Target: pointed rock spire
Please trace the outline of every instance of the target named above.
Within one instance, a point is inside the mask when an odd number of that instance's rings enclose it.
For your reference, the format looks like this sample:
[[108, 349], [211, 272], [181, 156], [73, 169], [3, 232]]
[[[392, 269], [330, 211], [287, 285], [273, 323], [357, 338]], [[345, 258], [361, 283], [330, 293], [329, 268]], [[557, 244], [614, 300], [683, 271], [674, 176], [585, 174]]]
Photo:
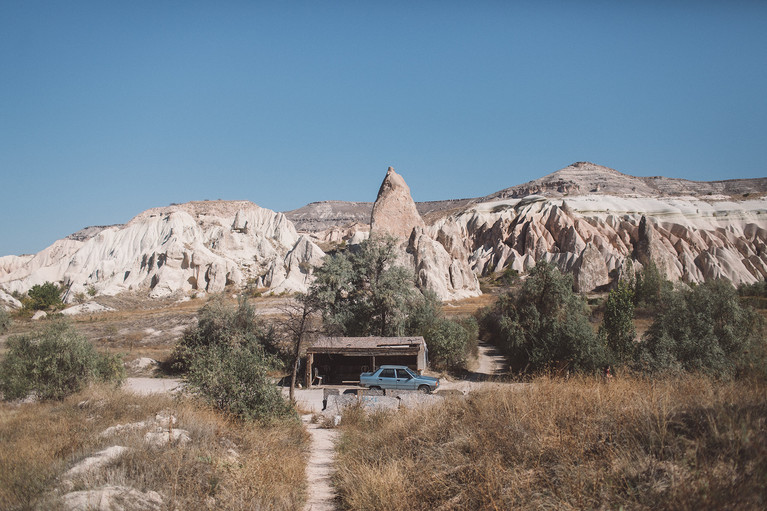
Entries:
[[388, 233], [403, 240], [408, 240], [415, 227], [425, 228], [424, 222], [417, 210], [405, 180], [390, 166], [379, 190], [377, 198], [372, 210], [371, 221], [371, 234], [378, 233]]

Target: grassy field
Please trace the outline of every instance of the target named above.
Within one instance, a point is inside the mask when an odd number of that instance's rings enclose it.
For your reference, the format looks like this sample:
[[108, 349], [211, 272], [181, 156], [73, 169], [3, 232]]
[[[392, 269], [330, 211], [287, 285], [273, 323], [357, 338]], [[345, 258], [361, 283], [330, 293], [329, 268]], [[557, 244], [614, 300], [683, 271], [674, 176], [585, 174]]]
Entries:
[[[61, 402], [17, 404], [0, 403], [0, 507], [3, 511], [33, 509], [57, 509], [65, 492], [117, 485], [135, 488], [142, 492], [155, 491], [163, 495], [163, 509], [265, 509], [300, 510], [305, 497], [305, 460], [308, 447], [308, 435], [297, 420], [266, 425], [246, 424], [229, 420], [220, 413], [191, 400], [157, 395], [143, 397], [108, 388], [93, 387]], [[109, 436], [100, 435], [108, 427], [153, 419], [159, 414], [176, 416], [177, 421], [173, 428], [188, 430], [191, 441], [185, 445], [170, 443], [160, 447], [151, 447], [144, 440], [148, 428], [140, 428]], [[129, 447], [127, 453], [107, 466], [72, 479], [67, 488], [60, 477], [76, 463], [95, 452], [113, 445]]]
[[598, 379], [537, 379], [523, 390], [486, 391], [450, 400], [429, 409], [370, 414], [353, 410], [343, 418], [336, 479], [343, 509], [389, 510], [618, 509], [764, 509], [767, 504], [767, 390], [765, 382], [720, 383], [696, 376], [658, 381], [619, 376], [607, 384]]

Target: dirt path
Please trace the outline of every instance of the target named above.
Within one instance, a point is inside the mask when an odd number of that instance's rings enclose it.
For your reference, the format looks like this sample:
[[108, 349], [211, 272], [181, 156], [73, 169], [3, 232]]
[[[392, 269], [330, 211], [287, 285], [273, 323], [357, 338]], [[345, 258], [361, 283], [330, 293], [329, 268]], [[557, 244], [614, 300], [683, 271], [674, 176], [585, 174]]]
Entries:
[[478, 367], [474, 374], [488, 378], [501, 375], [508, 371], [508, 365], [506, 359], [498, 350], [495, 346], [480, 342], [478, 349]]
[[331, 479], [335, 454], [334, 443], [338, 433], [332, 429], [324, 429], [310, 422], [311, 416], [307, 415], [302, 418], [312, 438], [312, 443], [306, 471], [307, 477], [307, 501], [303, 511], [332, 511], [336, 509], [335, 502], [335, 492], [331, 484]]

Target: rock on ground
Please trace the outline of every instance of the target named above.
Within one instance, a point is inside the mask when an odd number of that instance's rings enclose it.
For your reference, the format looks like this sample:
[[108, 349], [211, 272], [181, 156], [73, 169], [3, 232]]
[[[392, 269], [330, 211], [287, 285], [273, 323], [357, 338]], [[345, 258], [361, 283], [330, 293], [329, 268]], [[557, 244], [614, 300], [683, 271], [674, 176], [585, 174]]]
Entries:
[[142, 492], [134, 488], [119, 486], [107, 486], [96, 489], [66, 493], [62, 498], [62, 508], [67, 511], [153, 511], [162, 509], [163, 501], [162, 496], [155, 491]]

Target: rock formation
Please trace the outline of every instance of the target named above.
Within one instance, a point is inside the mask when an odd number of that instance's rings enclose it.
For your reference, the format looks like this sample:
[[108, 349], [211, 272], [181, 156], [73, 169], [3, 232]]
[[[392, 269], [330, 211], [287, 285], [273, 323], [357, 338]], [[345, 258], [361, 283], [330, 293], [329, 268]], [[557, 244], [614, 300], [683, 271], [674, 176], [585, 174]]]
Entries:
[[456, 216], [456, 221], [466, 231], [471, 253], [469, 260], [474, 273], [485, 274], [509, 266], [523, 273], [540, 260], [545, 260], [574, 273], [576, 288], [581, 291], [594, 291], [615, 280], [629, 259], [637, 269], [651, 261], [673, 281], [699, 282], [724, 277], [735, 284], [755, 282], [767, 278], [767, 198], [738, 201], [706, 201], [692, 197], [674, 198], [621, 197], [606, 195], [569, 196], [566, 201], [542, 197], [504, 200], [480, 204]]
[[[17, 308], [20, 304], [10, 294], [49, 281], [64, 283], [69, 289], [69, 299], [92, 288], [104, 295], [129, 290], [144, 291], [155, 298], [175, 293], [212, 292], [249, 285], [278, 291], [304, 291], [311, 282], [312, 266], [319, 265], [324, 254], [315, 242], [357, 244], [368, 237], [368, 231], [392, 234], [401, 240], [403, 262], [413, 267], [418, 284], [445, 300], [480, 295], [477, 277], [510, 267], [523, 273], [542, 259], [557, 265], [564, 271], [573, 272], [575, 288], [585, 292], [607, 288], [624, 270], [630, 259], [635, 269], [652, 261], [670, 279], [696, 283], [724, 277], [737, 285], [767, 279], [767, 178], [704, 182], [658, 177], [635, 177], [591, 163], [579, 162], [536, 180], [480, 198], [414, 204], [405, 180], [390, 168], [381, 186], [376, 203], [325, 201], [289, 212], [306, 230], [300, 234], [285, 215], [267, 210], [246, 201], [210, 201], [182, 204], [145, 211], [124, 225], [87, 228], [59, 241], [35, 255], [0, 257], [0, 306]], [[370, 225], [360, 222], [369, 217]]]
[[69, 290], [67, 297], [86, 291], [92, 286], [98, 293], [110, 295], [129, 290], [144, 290], [152, 297], [167, 296], [177, 292], [219, 292], [229, 285], [240, 287], [248, 284], [277, 291], [306, 291], [312, 266], [319, 264], [324, 254], [308, 237], [298, 234], [283, 214], [273, 212], [246, 201], [204, 201], [151, 209], [140, 214], [124, 225], [94, 230], [86, 235], [60, 240], [34, 256], [14, 259], [6, 258], [0, 267], [0, 285], [8, 292], [25, 292], [34, 285], [47, 281], [62, 282]]
[[415, 228], [425, 229], [425, 223], [418, 212], [411, 196], [409, 188], [402, 177], [390, 166], [379, 190], [378, 195], [373, 207], [370, 224], [371, 235], [378, 233], [388, 233], [402, 240], [407, 240]]
[[402, 177], [389, 167], [372, 210], [370, 234], [374, 235], [383, 233], [393, 235], [402, 241], [402, 247], [407, 252], [402, 256], [414, 269], [417, 284], [422, 289], [432, 290], [441, 300], [449, 300], [481, 295], [477, 278], [473, 273], [467, 263], [468, 252], [465, 248], [457, 224], [448, 224], [433, 232], [427, 232], [425, 224], [417, 210], [410, 194], [410, 190]]

